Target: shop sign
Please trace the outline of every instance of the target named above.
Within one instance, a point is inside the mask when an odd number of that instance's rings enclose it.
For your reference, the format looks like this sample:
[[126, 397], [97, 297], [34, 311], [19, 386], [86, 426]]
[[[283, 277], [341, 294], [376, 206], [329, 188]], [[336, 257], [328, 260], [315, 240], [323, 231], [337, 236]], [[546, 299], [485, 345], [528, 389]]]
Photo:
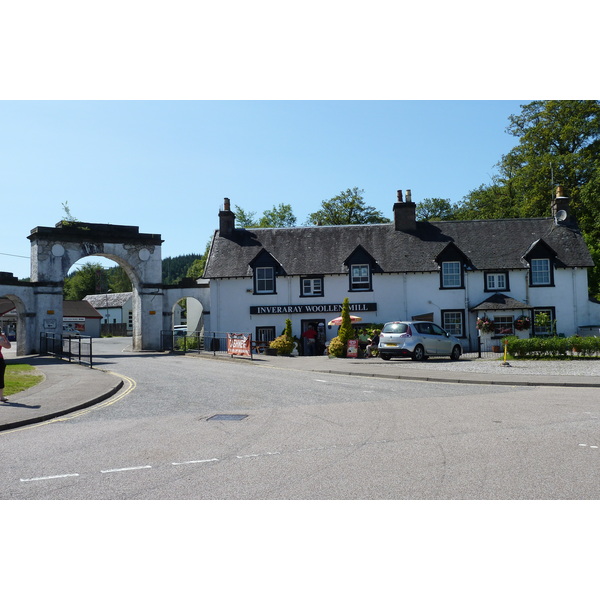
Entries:
[[[340, 314], [342, 310], [342, 304], [311, 304], [309, 305], [289, 305], [267, 306], [250, 306], [250, 314], [261, 315], [296, 314], [305, 314], [310, 313], [314, 314], [323, 313], [333, 313]], [[364, 312], [377, 311], [377, 303], [353, 303], [349, 305], [351, 313], [360, 312]]]
[[359, 342], [357, 339], [350, 339], [349, 341], [348, 339], [347, 352], [347, 358], [357, 358], [358, 356]]
[[251, 352], [251, 335], [247, 334], [243, 334], [227, 333], [227, 350], [228, 354], [233, 355], [247, 356], [252, 357]]

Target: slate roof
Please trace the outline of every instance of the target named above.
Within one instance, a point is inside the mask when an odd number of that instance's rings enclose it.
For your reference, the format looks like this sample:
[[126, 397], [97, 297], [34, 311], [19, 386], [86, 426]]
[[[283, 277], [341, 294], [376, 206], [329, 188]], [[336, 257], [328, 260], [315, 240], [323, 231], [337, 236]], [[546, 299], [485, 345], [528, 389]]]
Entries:
[[472, 311], [512, 310], [519, 309], [524, 310], [531, 309], [532, 307], [509, 296], [497, 292], [476, 306], [470, 309]]
[[359, 244], [376, 260], [379, 272], [392, 273], [437, 271], [439, 266], [434, 259], [452, 242], [470, 260], [472, 268], [481, 270], [518, 269], [528, 268], [521, 259], [535, 241], [542, 239], [556, 252], [556, 267], [592, 267], [593, 261], [579, 231], [566, 225], [556, 225], [553, 218], [534, 218], [530, 219], [510, 219], [432, 222], [417, 222], [415, 232], [396, 231], [393, 222], [384, 224], [258, 229], [236, 229], [231, 236], [222, 236], [216, 230], [204, 274], [205, 278], [240, 277], [253, 275], [249, 265], [263, 248], [279, 262], [287, 275], [338, 274], [347, 272], [344, 262]]
[[119, 308], [125, 305], [132, 296], [132, 292], [125, 292], [121, 293], [115, 293], [86, 295], [82, 300], [89, 302], [93, 307], [101, 309], [104, 308]]
[[80, 301], [75, 301], [63, 300], [63, 317], [77, 317], [96, 318], [100, 319], [104, 317], [88, 302], [84, 300]]

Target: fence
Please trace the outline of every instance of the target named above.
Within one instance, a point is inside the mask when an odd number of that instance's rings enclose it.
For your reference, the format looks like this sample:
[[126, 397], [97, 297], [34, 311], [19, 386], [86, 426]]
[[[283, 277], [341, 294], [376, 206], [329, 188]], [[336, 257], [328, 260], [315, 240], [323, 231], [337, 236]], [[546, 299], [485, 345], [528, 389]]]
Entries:
[[163, 330], [161, 333], [161, 350], [179, 353], [197, 352], [198, 353], [206, 352], [215, 355], [220, 354], [227, 355], [227, 333], [223, 332], [187, 332], [176, 330]]
[[92, 337], [88, 336], [64, 336], [60, 334], [46, 333], [40, 333], [40, 354], [45, 355], [52, 355], [62, 359], [87, 365], [91, 368], [93, 361]]

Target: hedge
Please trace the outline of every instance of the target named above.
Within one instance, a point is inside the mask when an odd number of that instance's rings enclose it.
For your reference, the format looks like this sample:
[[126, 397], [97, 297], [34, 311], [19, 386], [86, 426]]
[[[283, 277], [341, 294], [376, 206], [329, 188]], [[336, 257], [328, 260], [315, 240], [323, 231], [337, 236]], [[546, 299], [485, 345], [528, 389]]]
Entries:
[[600, 337], [585, 337], [573, 336], [571, 337], [535, 337], [527, 339], [519, 339], [515, 337], [510, 337], [506, 338], [508, 352], [516, 358], [551, 358], [579, 356], [586, 357], [600, 357]]

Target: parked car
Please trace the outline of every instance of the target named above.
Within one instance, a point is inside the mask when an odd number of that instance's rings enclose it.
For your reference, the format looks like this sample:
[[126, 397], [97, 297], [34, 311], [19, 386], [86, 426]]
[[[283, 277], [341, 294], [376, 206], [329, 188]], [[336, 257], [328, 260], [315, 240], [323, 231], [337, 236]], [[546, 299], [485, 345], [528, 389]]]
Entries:
[[389, 360], [393, 357], [409, 357], [414, 360], [421, 361], [433, 356], [449, 356], [451, 360], [458, 360], [462, 353], [462, 347], [459, 340], [434, 323], [425, 321], [395, 321], [386, 323], [382, 329], [378, 347], [379, 356], [384, 360]]

